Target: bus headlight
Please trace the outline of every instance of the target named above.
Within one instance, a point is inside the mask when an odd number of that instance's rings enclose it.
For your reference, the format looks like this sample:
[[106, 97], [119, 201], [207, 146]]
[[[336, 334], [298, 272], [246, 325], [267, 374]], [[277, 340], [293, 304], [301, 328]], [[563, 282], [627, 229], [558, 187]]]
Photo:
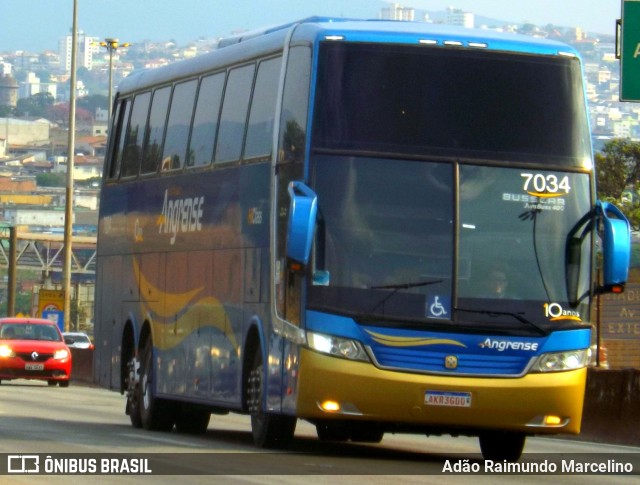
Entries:
[[366, 361], [370, 361], [362, 345], [358, 341], [329, 335], [312, 332], [307, 332], [307, 341], [309, 348], [318, 352], [351, 360]]
[[579, 369], [585, 367], [587, 364], [589, 356], [589, 349], [584, 349], [582, 350], [577, 350], [560, 352], [548, 353], [539, 356], [532, 368], [532, 372], [539, 372], [537, 373], [548, 372], [565, 371]]

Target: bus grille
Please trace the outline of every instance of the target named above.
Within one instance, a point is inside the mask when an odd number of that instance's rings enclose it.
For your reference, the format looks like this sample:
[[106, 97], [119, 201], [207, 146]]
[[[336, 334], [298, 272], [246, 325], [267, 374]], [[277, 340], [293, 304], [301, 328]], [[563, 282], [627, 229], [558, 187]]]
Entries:
[[[378, 366], [385, 369], [412, 372], [435, 373], [455, 375], [494, 376], [516, 377], [524, 374], [533, 356], [523, 355], [506, 355], [502, 353], [498, 355], [492, 355], [467, 353], [445, 352], [422, 349], [397, 348], [377, 345], [370, 348]], [[447, 368], [445, 363], [447, 356], [456, 356], [457, 364], [455, 368]]]

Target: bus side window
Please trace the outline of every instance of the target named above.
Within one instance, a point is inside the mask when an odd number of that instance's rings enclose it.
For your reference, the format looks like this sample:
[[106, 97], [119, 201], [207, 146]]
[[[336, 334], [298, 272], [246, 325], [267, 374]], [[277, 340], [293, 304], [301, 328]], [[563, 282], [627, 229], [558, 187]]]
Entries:
[[120, 165], [122, 160], [127, 123], [129, 117], [131, 104], [130, 99], [122, 99], [116, 107], [116, 113], [114, 119], [113, 131], [114, 135], [109, 151], [109, 162], [106, 170], [108, 180], [114, 180], [118, 178], [120, 170]]
[[221, 115], [218, 139], [215, 152], [214, 163], [240, 160], [242, 150], [248, 110], [255, 69], [255, 65], [251, 64], [231, 70], [228, 76]]
[[137, 95], [134, 99], [131, 116], [128, 126], [122, 160], [121, 177], [127, 177], [135, 176], [138, 174], [148, 111], [150, 99], [150, 92]]
[[189, 132], [197, 87], [197, 80], [193, 80], [175, 85], [172, 98], [162, 157], [161, 171], [174, 170], [180, 169], [184, 166], [186, 157]]
[[148, 128], [145, 132], [145, 138], [141, 169], [141, 174], [148, 174], [157, 172], [161, 155], [161, 149], [163, 140], [167, 117], [168, 106], [171, 92], [171, 86], [166, 86], [154, 92], [148, 124]]
[[274, 123], [278, 84], [280, 75], [281, 57], [260, 62], [258, 69], [251, 105], [243, 158], [247, 159], [261, 157], [267, 157], [271, 155], [271, 151]]
[[215, 141], [218, 128], [218, 120], [226, 74], [224, 72], [202, 78], [200, 85], [192, 127], [191, 140], [190, 138], [187, 160], [187, 167], [196, 167], [210, 164], [212, 160]]

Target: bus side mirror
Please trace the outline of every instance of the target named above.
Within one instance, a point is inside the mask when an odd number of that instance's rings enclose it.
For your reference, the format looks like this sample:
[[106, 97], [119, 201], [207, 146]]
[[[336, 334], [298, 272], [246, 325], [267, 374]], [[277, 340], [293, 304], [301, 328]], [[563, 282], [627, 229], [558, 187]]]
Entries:
[[294, 181], [289, 184], [288, 191], [291, 199], [290, 204], [287, 240], [287, 256], [291, 259], [304, 265], [308, 263], [310, 255], [315, 229], [317, 213], [317, 196], [314, 191], [302, 182]]
[[602, 245], [603, 267], [603, 285], [599, 290], [603, 292], [610, 292], [621, 293], [627, 281], [630, 263], [631, 249], [631, 231], [629, 222], [619, 208], [612, 204], [606, 202], [598, 201], [597, 205], [602, 223]]

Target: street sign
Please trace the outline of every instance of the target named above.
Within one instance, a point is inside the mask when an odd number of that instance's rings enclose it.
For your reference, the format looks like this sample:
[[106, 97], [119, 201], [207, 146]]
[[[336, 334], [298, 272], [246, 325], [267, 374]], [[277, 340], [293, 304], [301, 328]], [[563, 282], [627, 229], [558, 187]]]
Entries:
[[64, 291], [56, 290], [40, 289], [39, 293], [38, 310], [38, 317], [47, 318], [57, 321], [59, 318], [59, 314], [63, 314], [64, 310]]
[[621, 76], [620, 101], [640, 101], [640, 0], [622, 0], [621, 50], [620, 48], [621, 60]]

